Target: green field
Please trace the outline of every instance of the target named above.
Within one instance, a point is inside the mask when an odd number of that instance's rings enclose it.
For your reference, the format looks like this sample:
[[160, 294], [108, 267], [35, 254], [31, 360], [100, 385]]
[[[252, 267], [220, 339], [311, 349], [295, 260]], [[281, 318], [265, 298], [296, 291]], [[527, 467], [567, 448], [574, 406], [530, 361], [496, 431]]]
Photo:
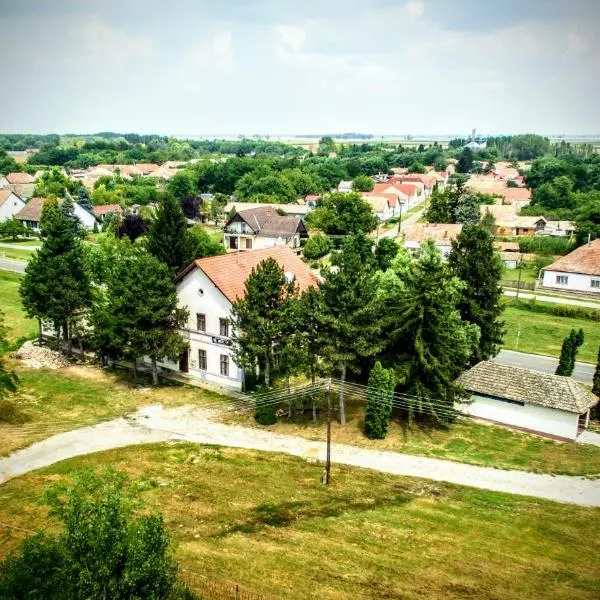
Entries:
[[5, 314], [5, 324], [8, 329], [8, 337], [10, 341], [19, 337], [34, 337], [37, 333], [37, 323], [26, 317], [23, 311], [18, 290], [22, 275], [2, 270], [0, 270], [0, 308]]
[[[332, 486], [321, 485], [322, 465], [287, 456], [243, 450], [175, 443], [127, 448], [73, 459], [0, 485], [0, 521], [31, 530], [54, 530], [55, 526], [38, 500], [48, 483], [67, 480], [72, 471], [85, 465], [112, 466], [126, 472], [136, 481], [139, 497], [152, 507], [160, 508], [177, 543], [176, 552], [181, 567], [214, 581], [240, 583], [243, 589], [275, 598], [315, 599], [393, 598], [407, 600], [477, 599], [530, 600], [597, 599], [599, 587], [600, 538], [592, 533], [600, 529], [600, 510], [383, 474], [372, 471], [334, 465]], [[0, 538], [0, 552], [9, 552], [25, 534], [16, 532]]]
[[38, 238], [16, 239], [18, 240], [14, 241], [10, 238], [0, 238], [0, 243], [4, 243], [13, 244], [17, 246], [26, 246], [39, 247], [42, 243], [40, 239]]
[[36, 250], [31, 250], [16, 248], [12, 248], [0, 247], [0, 258], [5, 258], [9, 259], [25, 261], [29, 260], [35, 251]]
[[536, 354], [541, 354], [558, 357], [563, 340], [573, 328], [584, 330], [585, 340], [577, 356], [577, 361], [595, 363], [600, 343], [600, 322], [587, 319], [579, 319], [567, 317], [561, 317], [519, 309], [507, 304], [502, 316], [507, 328], [503, 347], [512, 350]]

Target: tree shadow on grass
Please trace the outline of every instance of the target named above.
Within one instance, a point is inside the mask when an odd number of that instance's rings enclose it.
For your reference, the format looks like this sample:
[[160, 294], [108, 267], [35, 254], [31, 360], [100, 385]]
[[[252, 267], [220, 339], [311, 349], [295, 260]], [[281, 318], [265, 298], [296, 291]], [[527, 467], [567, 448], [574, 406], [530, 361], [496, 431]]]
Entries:
[[366, 512], [383, 507], [400, 507], [413, 499], [408, 487], [398, 485], [392, 490], [380, 493], [375, 493], [369, 498], [359, 498], [349, 495], [343, 495], [329, 498], [324, 501], [321, 497], [310, 500], [286, 502], [275, 504], [261, 504], [252, 509], [244, 520], [232, 524], [224, 530], [219, 532], [215, 537], [224, 537], [236, 533], [252, 534], [268, 527], [285, 528], [313, 519], [337, 517], [346, 514]]

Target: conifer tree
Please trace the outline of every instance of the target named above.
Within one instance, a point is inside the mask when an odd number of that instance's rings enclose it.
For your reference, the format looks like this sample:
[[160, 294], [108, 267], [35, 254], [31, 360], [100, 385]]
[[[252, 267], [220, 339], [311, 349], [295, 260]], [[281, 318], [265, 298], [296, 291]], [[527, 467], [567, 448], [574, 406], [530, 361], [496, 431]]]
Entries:
[[177, 200], [172, 195], [167, 195], [160, 201], [156, 216], [149, 229], [147, 243], [147, 250], [170, 269], [171, 273], [175, 273], [183, 269], [193, 258], [193, 244], [188, 233], [186, 219]]
[[596, 395], [600, 397], [600, 346], [598, 349], [597, 361], [595, 370], [593, 378], [593, 385], [592, 390]]
[[415, 414], [428, 414], [439, 420], [449, 420], [452, 416], [453, 405], [456, 400], [464, 401], [468, 396], [455, 380], [462, 370], [468, 366], [468, 361], [479, 341], [478, 326], [462, 321], [457, 307], [465, 284], [458, 279], [443, 260], [433, 242], [430, 240], [421, 246], [417, 260], [412, 260], [405, 252], [401, 252], [381, 279], [379, 294], [384, 299], [383, 311], [388, 317], [386, 328], [388, 345], [384, 354], [387, 362], [394, 365], [400, 389], [411, 397], [408, 413], [410, 426]]
[[384, 439], [387, 435], [389, 419], [392, 411], [392, 402], [395, 384], [393, 371], [383, 368], [378, 360], [371, 371], [368, 382], [367, 398], [367, 402], [365, 410], [365, 435], [371, 439]]
[[555, 372], [556, 375], [569, 376], [573, 372], [570, 369], [571, 358], [573, 351], [573, 338], [574, 330], [571, 330], [568, 336], [564, 338], [561, 348], [559, 363]]
[[341, 382], [339, 400], [340, 424], [345, 425], [344, 384], [348, 369], [359, 371], [359, 359], [371, 356], [383, 349], [385, 343], [381, 334], [381, 324], [376, 303], [376, 287], [374, 283], [375, 261], [372, 249], [372, 241], [361, 233], [345, 238], [341, 251], [332, 254], [332, 268], [323, 269], [324, 280], [321, 286], [324, 304], [324, 324], [325, 332], [322, 353], [330, 368], [340, 373]]
[[572, 374], [575, 366], [576, 358], [579, 348], [583, 345], [584, 339], [584, 334], [583, 329], [580, 328], [576, 333], [575, 330], [572, 331], [573, 335], [573, 339], [572, 348], [569, 365], [570, 373], [568, 374]]
[[493, 237], [489, 230], [480, 225], [466, 225], [454, 241], [448, 259], [448, 263], [454, 274], [466, 284], [462, 290], [458, 307], [462, 319], [479, 327], [480, 331], [479, 343], [471, 359], [472, 365], [496, 355], [503, 340], [504, 325], [500, 317], [503, 308], [501, 304], [502, 290], [500, 283], [503, 267], [500, 257], [495, 250]]

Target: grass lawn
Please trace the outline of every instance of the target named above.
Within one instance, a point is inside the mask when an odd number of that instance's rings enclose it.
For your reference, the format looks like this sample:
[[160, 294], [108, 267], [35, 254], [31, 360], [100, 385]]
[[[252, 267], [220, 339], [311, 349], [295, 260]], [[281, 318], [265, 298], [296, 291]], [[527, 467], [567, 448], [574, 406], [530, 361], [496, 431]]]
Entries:
[[9, 259], [26, 261], [30, 259], [33, 255], [34, 249], [30, 250], [17, 248], [12, 248], [0, 247], [0, 258], [5, 258]]
[[[112, 466], [128, 473], [137, 483], [138, 494], [147, 506], [160, 508], [177, 544], [176, 553], [182, 568], [223, 583], [237, 582], [245, 590], [277, 598], [341, 600], [393, 598], [407, 600], [476, 599], [533, 600], [597, 599], [600, 586], [600, 538], [592, 533], [600, 528], [600, 510], [383, 474], [334, 464], [332, 485], [325, 487], [319, 481], [323, 467], [294, 457], [236, 449], [176, 443], [131, 447], [73, 459], [0, 485], [0, 521], [28, 529], [52, 531], [57, 528], [38, 501], [47, 484], [68, 479], [73, 470], [89, 465], [99, 467]], [[9, 552], [25, 534], [3, 530], [0, 540], [0, 555]]]
[[[537, 280], [537, 272], [531, 269], [523, 268], [521, 271], [521, 281], [526, 282], [531, 282]], [[504, 268], [502, 278], [504, 280], [518, 281], [519, 277], [519, 269], [514, 269]]]
[[173, 384], [153, 388], [147, 385], [138, 388], [130, 378], [130, 373], [123, 370], [105, 370], [90, 366], [75, 366], [58, 370], [37, 370], [21, 367], [17, 361], [10, 361], [9, 366], [17, 371], [20, 382], [18, 392], [10, 398], [17, 408], [17, 414], [8, 423], [3, 423], [0, 413], [0, 456], [61, 432], [113, 418], [130, 414], [142, 406], [159, 403], [166, 406], [197, 405], [225, 398], [212, 392], [193, 387]]
[[[485, 466], [554, 474], [582, 475], [600, 478], [600, 448], [584, 444], [563, 443], [502, 427], [478, 423], [466, 418], [459, 420], [448, 427], [436, 427], [415, 424], [412, 431], [408, 430], [403, 419], [397, 415], [391, 420], [387, 437], [383, 440], [370, 440], [364, 436], [364, 404], [347, 402], [346, 410], [347, 424], [343, 428], [336, 420], [332, 425], [332, 439], [334, 443], [341, 443], [374, 449], [426, 456]], [[305, 437], [309, 439], [325, 441], [326, 437], [326, 420], [324, 415], [314, 424], [309, 415], [282, 416], [277, 423], [266, 428], [272, 431]], [[253, 416], [246, 413], [226, 416], [226, 421], [255, 427], [264, 428], [255, 423]]]
[[[556, 316], [519, 309], [511, 305], [507, 305], [502, 315], [507, 330], [504, 339], [503, 347], [512, 350], [517, 350], [528, 353], [548, 355], [559, 357], [562, 342], [572, 329], [583, 329], [585, 337], [584, 343], [578, 353], [576, 360], [595, 364], [600, 343], [600, 323], [592, 320]], [[519, 341], [517, 347], [517, 335], [520, 329]]]
[[29, 238], [25, 239], [21, 238], [15, 241], [10, 238], [0, 238], [0, 243], [5, 243], [14, 244], [18, 246], [30, 246], [37, 247], [41, 245], [42, 243], [40, 239], [36, 237], [37, 238]]
[[0, 270], [0, 308], [5, 314], [5, 324], [8, 330], [8, 335], [9, 341], [21, 337], [34, 337], [37, 333], [37, 323], [33, 320], [27, 318], [24, 313], [22, 308], [21, 301], [18, 291], [22, 275], [8, 271]]

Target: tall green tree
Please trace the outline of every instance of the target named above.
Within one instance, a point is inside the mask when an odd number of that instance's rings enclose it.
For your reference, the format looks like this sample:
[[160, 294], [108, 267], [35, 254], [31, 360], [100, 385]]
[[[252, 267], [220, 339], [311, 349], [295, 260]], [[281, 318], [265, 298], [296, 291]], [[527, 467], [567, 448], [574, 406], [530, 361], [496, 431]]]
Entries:
[[597, 361], [595, 370], [593, 378], [593, 382], [592, 391], [600, 397], [600, 346], [598, 349]]
[[41, 224], [43, 240], [43, 245], [28, 263], [20, 289], [23, 305], [28, 316], [38, 319], [41, 331], [41, 321], [48, 321], [54, 324], [58, 344], [61, 328], [66, 332], [70, 350], [74, 325], [91, 303], [91, 288], [80, 238], [81, 228], [71, 217], [68, 205], [63, 211], [56, 201], [47, 201], [44, 206]]
[[574, 330], [571, 330], [570, 334], [564, 338], [561, 348], [559, 363], [555, 372], [555, 375], [570, 376], [572, 372], [570, 369], [571, 357], [573, 353], [573, 334]]
[[353, 179], [352, 183], [352, 187], [353, 191], [358, 192], [371, 192], [374, 188], [374, 182], [371, 178], [366, 175], [358, 175]]
[[161, 201], [156, 212], [156, 216], [150, 227], [147, 237], [147, 248], [149, 252], [168, 267], [172, 274], [183, 269], [193, 258], [193, 243], [188, 233], [186, 219], [177, 200], [172, 195], [165, 195]]
[[392, 402], [395, 386], [394, 371], [383, 368], [380, 361], [377, 361], [371, 371], [368, 382], [367, 397], [367, 401], [365, 411], [365, 435], [370, 439], [383, 439], [387, 436], [389, 420], [392, 412]]
[[387, 270], [393, 260], [397, 255], [399, 250], [399, 246], [392, 238], [381, 238], [378, 242], [375, 248], [375, 257], [378, 269], [382, 271]]
[[142, 599], [165, 600], [172, 597], [178, 568], [173, 555], [171, 540], [160, 513], [138, 514], [139, 500], [127, 487], [124, 475], [109, 470], [100, 478], [90, 470], [85, 470], [76, 474], [73, 483], [69, 486], [58, 484], [51, 486], [44, 496], [50, 515], [62, 523], [63, 529], [59, 534], [39, 534], [24, 541], [18, 549], [0, 564], [0, 597], [12, 600], [25, 598], [49, 600], [107, 599], [120, 600]]
[[407, 394], [409, 425], [417, 414], [433, 416], [436, 420], [447, 420], [451, 418], [454, 401], [467, 399], [465, 391], [455, 381], [459, 374], [468, 366], [469, 360], [479, 342], [479, 331], [476, 325], [464, 322], [461, 318], [458, 307], [465, 284], [454, 275], [431, 240], [421, 246], [417, 260], [412, 260], [404, 251], [393, 261], [392, 265], [380, 279], [379, 294], [383, 302], [383, 312], [387, 315], [386, 330], [388, 343], [384, 355], [388, 363], [394, 366], [401, 391]]
[[270, 386], [272, 373], [287, 327], [287, 304], [296, 294], [296, 287], [294, 283], [286, 280], [285, 272], [274, 259], [268, 258], [253, 269], [245, 284], [245, 296], [233, 303], [231, 313], [233, 350], [236, 363], [250, 369], [260, 368], [266, 386]]
[[187, 311], [178, 307], [176, 289], [171, 279], [171, 274], [167, 266], [145, 251], [138, 249], [133, 249], [117, 260], [105, 285], [106, 291], [104, 297], [98, 301], [99, 305], [94, 311], [95, 319], [94, 326], [96, 333], [107, 347], [134, 361], [140, 357], [147, 356], [151, 359], [153, 384], [158, 385], [157, 361], [166, 358], [175, 362], [188, 346], [179, 333], [187, 321]]
[[503, 308], [501, 304], [502, 292], [501, 282], [503, 267], [499, 254], [495, 251], [493, 235], [482, 225], [466, 225], [453, 243], [448, 259], [448, 263], [454, 274], [466, 284], [462, 290], [458, 307], [463, 320], [478, 326], [480, 331], [479, 343], [471, 359], [473, 363], [488, 359], [497, 353], [503, 341], [504, 325], [500, 318]]
[[324, 197], [320, 206], [310, 213], [308, 217], [309, 224], [313, 227], [321, 229], [327, 234], [338, 235], [351, 235], [357, 233], [368, 233], [376, 229], [379, 220], [372, 214], [370, 205], [357, 193], [341, 193], [335, 192]]
[[323, 280], [321, 287], [324, 305], [324, 326], [326, 332], [322, 354], [330, 369], [339, 372], [342, 383], [340, 387], [339, 402], [340, 424], [345, 425], [344, 383], [348, 370], [359, 371], [359, 360], [373, 355], [383, 348], [384, 344], [381, 334], [380, 314], [375, 299], [374, 271], [376, 271], [374, 255], [372, 251], [372, 241], [361, 233], [346, 238], [340, 251], [332, 254], [332, 267], [323, 269]]

